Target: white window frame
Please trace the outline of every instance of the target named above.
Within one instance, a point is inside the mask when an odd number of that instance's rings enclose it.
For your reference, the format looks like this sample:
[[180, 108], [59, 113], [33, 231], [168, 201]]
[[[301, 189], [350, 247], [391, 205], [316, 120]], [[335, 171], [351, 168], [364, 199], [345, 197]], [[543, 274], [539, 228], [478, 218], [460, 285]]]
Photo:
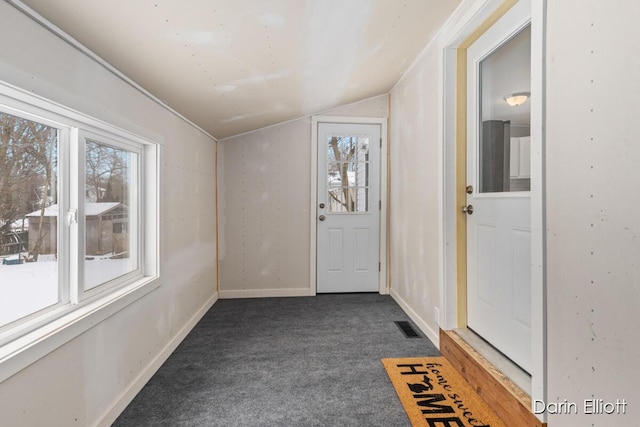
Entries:
[[[58, 282], [60, 299], [58, 303], [0, 328], [0, 383], [6, 379], [160, 286], [159, 265], [160, 253], [159, 210], [160, 179], [159, 172], [161, 145], [157, 143], [22, 90], [0, 81], [0, 111], [44, 124], [59, 129], [58, 142], [58, 203], [59, 207], [58, 228]], [[84, 245], [84, 144], [85, 138], [135, 152], [138, 156], [140, 168], [137, 172], [139, 183], [137, 222], [138, 254], [138, 269], [84, 292], [83, 279]], [[78, 221], [70, 224], [65, 220], [70, 209], [78, 209]]]
[[[25, 111], [3, 103], [3, 99], [0, 94], [0, 112], [12, 115], [57, 129], [58, 133], [57, 149], [58, 153], [58, 193], [69, 190], [62, 190], [69, 187], [69, 168], [67, 164], [69, 159], [68, 144], [63, 142], [69, 140], [72, 128], [54, 120], [35, 114], [39, 111]], [[17, 328], [25, 330], [32, 329], [42, 324], [42, 317], [53, 316], [65, 310], [64, 306], [70, 302], [70, 292], [63, 284], [69, 280], [69, 266], [58, 262], [58, 273], [57, 277], [59, 301], [55, 304], [32, 313], [23, 318], [4, 326], [0, 327], [0, 347], [4, 343], [11, 340], [11, 337], [16, 335], [16, 324], [19, 324]], [[69, 245], [69, 230], [65, 221], [58, 221], [57, 236], [58, 252], [67, 256]], [[59, 212], [66, 212], [69, 208], [68, 199], [58, 199]]]
[[[85, 221], [79, 218], [85, 218], [84, 208], [86, 173], [84, 160], [77, 167], [77, 175], [72, 177], [72, 193], [78, 196], [77, 205], [78, 218], [77, 229], [78, 238], [77, 271], [73, 275], [78, 278], [77, 289], [77, 299], [81, 301], [143, 277], [144, 273], [142, 262], [144, 258], [144, 246], [142, 242], [145, 234], [142, 226], [144, 219], [144, 203], [140, 203], [129, 211], [129, 217], [136, 221], [129, 221], [129, 233], [136, 235], [136, 254], [138, 265], [136, 269], [122, 276], [96, 286], [90, 289], [86, 289], [84, 268], [86, 249], [85, 251], [86, 237]], [[144, 146], [138, 142], [105, 133], [98, 130], [78, 129], [77, 135], [72, 142], [73, 151], [77, 151], [77, 159], [85, 159], [86, 140], [92, 141], [134, 153], [138, 156], [138, 160], [135, 173], [137, 200], [143, 201], [145, 192], [142, 176], [144, 176]]]

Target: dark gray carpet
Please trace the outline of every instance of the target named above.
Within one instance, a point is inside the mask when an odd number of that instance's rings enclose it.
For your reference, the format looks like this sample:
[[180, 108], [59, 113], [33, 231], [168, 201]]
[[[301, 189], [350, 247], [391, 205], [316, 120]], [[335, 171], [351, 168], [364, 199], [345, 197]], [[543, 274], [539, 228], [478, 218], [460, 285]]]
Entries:
[[115, 427], [136, 426], [372, 426], [411, 426], [380, 361], [383, 357], [415, 357], [440, 355], [434, 345], [425, 338], [406, 338], [393, 321], [409, 319], [391, 297], [374, 294], [327, 294], [314, 297], [226, 300], [219, 300], [204, 317], [114, 423]]

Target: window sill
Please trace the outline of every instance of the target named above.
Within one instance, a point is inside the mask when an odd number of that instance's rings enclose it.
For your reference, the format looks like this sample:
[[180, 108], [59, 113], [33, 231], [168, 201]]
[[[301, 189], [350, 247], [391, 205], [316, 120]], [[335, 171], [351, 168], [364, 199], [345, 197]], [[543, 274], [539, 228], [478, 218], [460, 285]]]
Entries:
[[87, 303], [39, 328], [0, 347], [0, 383], [4, 381], [53, 351], [116, 313], [160, 286], [160, 279], [156, 276], [143, 278], [103, 297]]

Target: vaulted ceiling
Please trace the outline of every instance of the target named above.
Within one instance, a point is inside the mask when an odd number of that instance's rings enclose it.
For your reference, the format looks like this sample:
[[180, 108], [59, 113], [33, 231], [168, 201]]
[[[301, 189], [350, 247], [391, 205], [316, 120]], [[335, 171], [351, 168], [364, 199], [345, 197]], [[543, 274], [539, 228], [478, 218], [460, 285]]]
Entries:
[[219, 139], [389, 92], [459, 4], [459, 0], [110, 0], [21, 0], [28, 6], [83, 44], [155, 96]]

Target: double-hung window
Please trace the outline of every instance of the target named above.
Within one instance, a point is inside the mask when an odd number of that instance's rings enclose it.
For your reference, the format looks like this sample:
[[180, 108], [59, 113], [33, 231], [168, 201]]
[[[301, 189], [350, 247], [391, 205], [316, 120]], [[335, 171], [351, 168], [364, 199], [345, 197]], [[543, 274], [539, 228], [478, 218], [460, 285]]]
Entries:
[[[10, 87], [0, 84], [0, 381], [13, 372], [3, 372], [2, 362], [18, 353], [69, 325], [85, 322], [87, 329], [106, 312], [125, 305], [157, 286], [158, 233], [157, 228], [158, 145], [138, 136]], [[97, 315], [93, 321], [85, 319]]]

